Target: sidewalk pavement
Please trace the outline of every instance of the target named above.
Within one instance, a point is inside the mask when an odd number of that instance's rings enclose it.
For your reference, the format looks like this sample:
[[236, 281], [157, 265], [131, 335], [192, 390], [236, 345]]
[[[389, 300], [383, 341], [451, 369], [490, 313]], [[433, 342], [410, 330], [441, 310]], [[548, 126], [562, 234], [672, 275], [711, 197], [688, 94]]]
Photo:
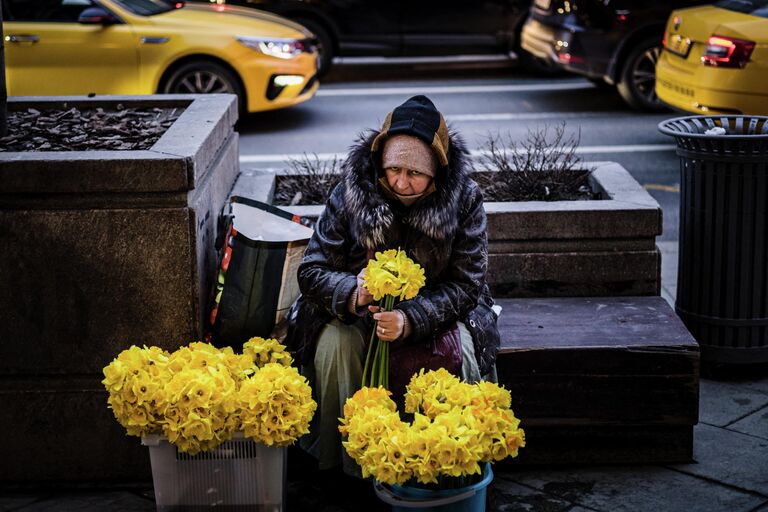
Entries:
[[[489, 493], [488, 512], [662, 512], [673, 511], [696, 512], [768, 512], [768, 371], [765, 365], [758, 368], [743, 368], [701, 379], [699, 424], [694, 429], [694, 462], [686, 464], [593, 466], [536, 469], [515, 468], [497, 472]], [[85, 486], [75, 491], [35, 491], [0, 494], [0, 511], [39, 512], [139, 512], [154, 510], [153, 494], [150, 487], [124, 489], [96, 489]], [[312, 501], [310, 494], [319, 490], [317, 485], [290, 483], [288, 489], [288, 512], [339, 512], [345, 509]], [[676, 289], [677, 242], [658, 242], [662, 255], [662, 295], [673, 305]], [[374, 512], [367, 503], [360, 502], [354, 509]]]

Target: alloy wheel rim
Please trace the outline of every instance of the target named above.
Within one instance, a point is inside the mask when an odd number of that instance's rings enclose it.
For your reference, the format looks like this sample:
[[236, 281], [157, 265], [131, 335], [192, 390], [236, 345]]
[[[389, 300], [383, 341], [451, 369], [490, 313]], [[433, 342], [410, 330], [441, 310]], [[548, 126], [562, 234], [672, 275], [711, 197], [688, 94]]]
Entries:
[[658, 99], [655, 92], [655, 68], [660, 56], [661, 51], [661, 47], [654, 47], [646, 50], [637, 60], [632, 73], [632, 78], [635, 89], [642, 99], [649, 104], [654, 105], [659, 103]]
[[176, 81], [172, 92], [179, 93], [190, 93], [195, 94], [206, 93], [234, 93], [232, 86], [218, 74], [207, 71], [198, 70], [184, 75]]

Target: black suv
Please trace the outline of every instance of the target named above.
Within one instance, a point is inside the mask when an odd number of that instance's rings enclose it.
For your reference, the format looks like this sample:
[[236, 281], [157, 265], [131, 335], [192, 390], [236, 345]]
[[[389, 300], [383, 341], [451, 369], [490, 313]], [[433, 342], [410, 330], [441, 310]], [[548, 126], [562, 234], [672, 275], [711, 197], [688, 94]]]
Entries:
[[[486, 0], [480, 3], [463, 0], [258, 0], [210, 0], [220, 3], [252, 7], [272, 12], [300, 23], [316, 34], [321, 50], [321, 72], [327, 71], [334, 56], [351, 57], [369, 56], [382, 57], [436, 57], [462, 55], [492, 55], [507, 59], [513, 54], [519, 54], [519, 34], [528, 14], [531, 0]], [[541, 71], [541, 61], [529, 55], [518, 55], [522, 63]]]
[[521, 45], [523, 49], [569, 71], [584, 75], [599, 85], [615, 85], [623, 98], [632, 107], [641, 110], [660, 110], [664, 108], [655, 95], [655, 66], [660, 54], [665, 25], [671, 10], [707, 3], [700, 0], [649, 1], [645, 0], [535, 0], [522, 32]]

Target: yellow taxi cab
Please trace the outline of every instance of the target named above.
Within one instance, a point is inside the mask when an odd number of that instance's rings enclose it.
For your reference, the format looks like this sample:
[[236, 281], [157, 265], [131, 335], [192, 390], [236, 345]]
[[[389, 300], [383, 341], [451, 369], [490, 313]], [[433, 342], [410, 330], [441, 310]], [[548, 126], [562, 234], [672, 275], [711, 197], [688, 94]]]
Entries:
[[238, 95], [241, 111], [254, 112], [287, 107], [310, 99], [318, 88], [316, 74], [318, 57], [313, 34], [300, 25], [283, 18], [256, 10], [222, 5], [194, 5], [168, 0], [2, 0], [3, 10], [8, 94], [14, 96], [103, 94], [108, 95], [168, 93], [232, 93]]
[[663, 41], [663, 50], [656, 67], [656, 93], [660, 101], [675, 109], [698, 114], [737, 114], [768, 115], [768, 0], [724, 0], [711, 5], [673, 11], [668, 20]]

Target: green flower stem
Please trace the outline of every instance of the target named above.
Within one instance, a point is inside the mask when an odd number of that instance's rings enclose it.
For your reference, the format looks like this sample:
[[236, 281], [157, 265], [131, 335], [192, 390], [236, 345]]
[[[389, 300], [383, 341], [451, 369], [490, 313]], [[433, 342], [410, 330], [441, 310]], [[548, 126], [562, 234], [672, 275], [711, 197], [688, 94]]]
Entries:
[[[362, 379], [362, 386], [373, 387], [377, 387], [381, 386], [388, 390], [389, 384], [389, 344], [378, 339], [376, 332], [378, 324], [377, 320], [374, 324], [370, 339], [364, 367], [364, 371]], [[388, 295], [383, 298], [383, 303], [380, 302], [383, 311], [392, 311], [395, 303], [396, 297]]]
[[383, 367], [381, 381], [382, 379], [382, 384], [385, 389], [389, 389], [389, 344], [384, 342], [382, 349], [383, 349], [382, 362]]
[[[383, 343], [381, 348], [382, 352], [382, 366], [380, 379], [384, 388], [389, 390], [389, 343]], [[395, 303], [395, 296], [388, 295], [385, 299], [385, 311], [392, 311]]]
[[371, 369], [373, 361], [371, 360], [372, 348], [374, 344], [378, 341], [375, 334], [376, 332], [377, 322], [375, 322], [374, 327], [369, 340], [369, 344], [365, 362], [364, 367], [364, 371], [362, 379], [362, 386], [366, 387], [370, 385], [369, 376], [369, 369]]
[[378, 372], [379, 364], [379, 355], [381, 343], [377, 336], [377, 345], [374, 353], [374, 357], [372, 363], [370, 383], [370, 387], [377, 387], [379, 382], [379, 370]]

